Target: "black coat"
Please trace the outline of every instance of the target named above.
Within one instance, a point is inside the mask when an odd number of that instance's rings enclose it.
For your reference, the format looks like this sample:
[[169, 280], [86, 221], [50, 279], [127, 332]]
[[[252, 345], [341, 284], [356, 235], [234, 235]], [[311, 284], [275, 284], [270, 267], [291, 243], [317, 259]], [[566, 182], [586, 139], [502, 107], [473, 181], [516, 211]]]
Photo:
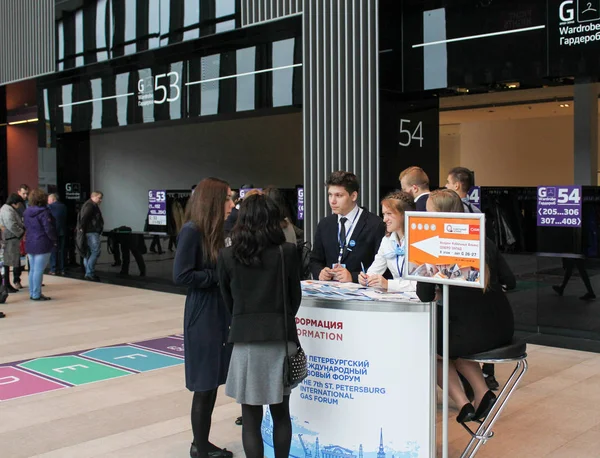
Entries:
[[[386, 231], [384, 221], [379, 217], [363, 208], [362, 214], [359, 218], [348, 242], [355, 241], [354, 247], [348, 247], [342, 257], [341, 263], [346, 265], [346, 269], [351, 273], [353, 282], [358, 282], [358, 276], [361, 271], [361, 261], [366, 271], [373, 262]], [[320, 271], [325, 267], [329, 267], [338, 262], [339, 251], [338, 234], [338, 215], [334, 214], [323, 219], [319, 223], [316, 231], [311, 258], [311, 271], [314, 279], [318, 279]]]
[[202, 233], [191, 223], [185, 223], [179, 235], [173, 270], [173, 276], [175, 284], [188, 286], [184, 317], [184, 344], [186, 387], [191, 391], [207, 391], [215, 389], [226, 382], [232, 346], [227, 343], [230, 317], [224, 305], [219, 287], [216, 267], [204, 256], [202, 248]]
[[[296, 246], [290, 243], [283, 243], [286, 275], [286, 291], [283, 287], [281, 254], [278, 246], [270, 246], [260, 254], [261, 264], [257, 266], [245, 266], [234, 258], [232, 247], [221, 250], [218, 263], [219, 282], [225, 304], [232, 316], [232, 321], [229, 342], [291, 341], [297, 342], [295, 317], [300, 305], [302, 297], [300, 278], [300, 264]], [[287, 312], [288, 336], [285, 335], [283, 294], [287, 296]]]
[[426, 204], [428, 200], [429, 196], [429, 194], [425, 195], [421, 195], [415, 202], [416, 211], [427, 211], [426, 208]]

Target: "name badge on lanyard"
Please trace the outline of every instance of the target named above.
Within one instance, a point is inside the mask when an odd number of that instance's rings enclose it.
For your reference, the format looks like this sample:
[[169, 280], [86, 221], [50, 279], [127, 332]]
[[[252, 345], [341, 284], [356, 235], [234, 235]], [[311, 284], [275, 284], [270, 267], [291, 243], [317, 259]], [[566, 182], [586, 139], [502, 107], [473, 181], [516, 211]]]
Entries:
[[357, 213], [353, 219], [351, 225], [346, 233], [345, 241], [345, 245], [342, 245], [341, 240], [341, 226], [338, 230], [338, 243], [339, 249], [338, 264], [340, 264], [344, 253], [345, 249], [348, 249], [348, 251], [353, 251], [348, 247], [354, 247], [357, 243], [353, 240], [348, 241], [348, 237], [352, 230], [360, 213], [360, 208]]

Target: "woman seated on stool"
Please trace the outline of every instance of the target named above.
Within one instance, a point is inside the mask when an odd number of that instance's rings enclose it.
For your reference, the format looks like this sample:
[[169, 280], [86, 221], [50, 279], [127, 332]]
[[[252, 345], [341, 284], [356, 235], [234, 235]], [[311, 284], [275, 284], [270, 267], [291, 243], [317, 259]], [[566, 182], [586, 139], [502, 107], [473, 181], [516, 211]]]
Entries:
[[[485, 249], [486, 253], [485, 279], [486, 283], [484, 290], [471, 288], [450, 286], [449, 353], [449, 395], [461, 409], [456, 421], [460, 423], [483, 420], [490, 411], [496, 399], [495, 394], [487, 388], [480, 365], [460, 358], [501, 347], [510, 343], [513, 337], [514, 327], [512, 310], [503, 290], [502, 284], [508, 289], [513, 289], [516, 284], [515, 277], [496, 246], [490, 239], [486, 239]], [[431, 193], [427, 203], [427, 212], [463, 212], [463, 206], [460, 198], [454, 191], [443, 189]], [[423, 302], [430, 302], [436, 299], [436, 284], [417, 282], [417, 294]], [[442, 385], [442, 320], [439, 318], [437, 329], [438, 355], [438, 385]], [[465, 377], [474, 389], [475, 399], [473, 405], [469, 402], [460, 381], [457, 371]], [[442, 316], [441, 306], [438, 306], [438, 317]]]
[[[406, 211], [415, 211], [414, 199], [406, 192], [398, 191], [388, 195], [381, 201], [383, 217], [387, 233], [383, 238], [379, 249], [373, 262], [366, 273], [362, 272], [359, 275], [359, 283], [363, 286], [378, 287], [388, 291], [416, 291], [416, 282], [404, 280], [402, 276], [405, 260], [404, 216]], [[388, 280], [381, 275], [389, 268], [393, 276], [393, 280]]]

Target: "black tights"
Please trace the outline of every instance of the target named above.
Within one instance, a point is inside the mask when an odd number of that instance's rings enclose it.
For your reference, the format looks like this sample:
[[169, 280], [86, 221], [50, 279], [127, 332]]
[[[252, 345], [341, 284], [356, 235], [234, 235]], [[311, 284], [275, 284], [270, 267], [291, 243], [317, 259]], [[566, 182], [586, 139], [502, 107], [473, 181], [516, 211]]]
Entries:
[[[250, 405], [242, 404], [243, 429], [242, 436], [244, 451], [247, 458], [264, 458], [264, 449], [261, 431], [261, 426], [263, 415], [263, 407]], [[270, 411], [273, 422], [273, 434], [274, 454], [275, 458], [288, 458], [291, 445], [292, 433], [292, 428], [289, 410], [289, 396], [284, 396], [282, 403], [269, 406]]]
[[213, 450], [209, 442], [209, 435], [211, 427], [211, 419], [217, 396], [217, 389], [201, 392], [194, 392], [191, 413], [191, 419], [194, 442], [198, 450], [198, 458], [208, 458], [208, 452]]

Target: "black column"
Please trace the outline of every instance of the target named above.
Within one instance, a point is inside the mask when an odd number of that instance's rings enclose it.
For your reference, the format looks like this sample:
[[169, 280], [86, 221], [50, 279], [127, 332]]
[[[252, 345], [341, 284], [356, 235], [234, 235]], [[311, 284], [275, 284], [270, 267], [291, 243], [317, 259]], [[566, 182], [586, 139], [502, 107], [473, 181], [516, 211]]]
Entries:
[[438, 97], [433, 97], [413, 100], [385, 91], [380, 91], [380, 192], [382, 196], [391, 191], [400, 188], [399, 175], [402, 170], [411, 166], [421, 167], [429, 176], [431, 189], [436, 189], [439, 184], [439, 103]]
[[149, 49], [149, 38], [140, 39], [140, 37], [147, 37], [149, 33], [149, 0], [137, 0], [136, 7], [136, 28], [137, 48], [137, 52], [145, 51]]
[[[256, 81], [255, 85], [256, 89], [255, 98], [255, 109], [260, 109], [271, 108], [273, 105], [273, 79], [272, 72], [264, 72], [256, 75]], [[272, 43], [264, 43], [256, 46], [255, 67], [257, 71], [273, 68], [272, 49]]]
[[[57, 180], [58, 192], [63, 198], [63, 202], [67, 207], [67, 226], [69, 235], [74, 234], [76, 224], [77, 214], [83, 202], [89, 198], [91, 190], [90, 145], [90, 138], [89, 131], [64, 134], [57, 137]], [[80, 199], [75, 200], [70, 198], [67, 192], [67, 184], [78, 184], [80, 192]], [[76, 262], [73, 240], [71, 236], [67, 248], [69, 262], [72, 264]]]
[[8, 173], [7, 136], [7, 128], [6, 123], [7, 119], [6, 114], [6, 86], [0, 86], [0, 204], [4, 203], [8, 195], [8, 183], [7, 185]]
[[[219, 100], [218, 113], [220, 114], [236, 112], [237, 89], [237, 79], [232, 78], [219, 81]], [[220, 71], [219, 76], [222, 77], [236, 74], [236, 50], [232, 51], [221, 53], [220, 66]]]
[[97, 62], [98, 53], [95, 51], [98, 45], [103, 46], [103, 44], [97, 44], [96, 36], [97, 18], [97, 7], [96, 2], [94, 2], [84, 6], [83, 13], [83, 22], [84, 60], [85, 64], [92, 64]]

